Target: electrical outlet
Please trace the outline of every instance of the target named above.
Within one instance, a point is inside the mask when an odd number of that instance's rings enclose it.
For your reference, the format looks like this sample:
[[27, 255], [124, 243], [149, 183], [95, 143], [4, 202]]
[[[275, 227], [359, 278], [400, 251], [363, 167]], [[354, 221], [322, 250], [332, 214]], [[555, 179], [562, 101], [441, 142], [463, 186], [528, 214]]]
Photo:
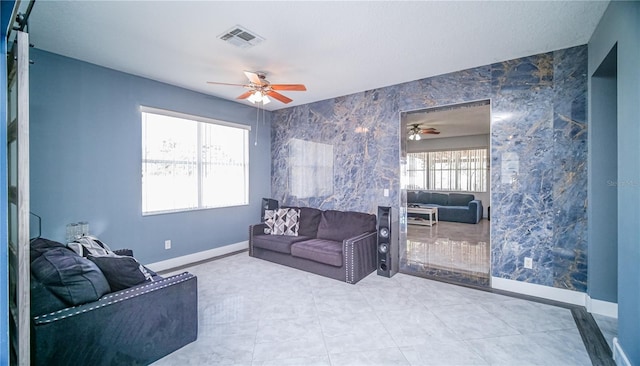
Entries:
[[165, 240], [165, 249], [171, 249], [171, 240]]
[[533, 263], [533, 261], [531, 257], [525, 257], [524, 260], [524, 268], [531, 269], [532, 269]]

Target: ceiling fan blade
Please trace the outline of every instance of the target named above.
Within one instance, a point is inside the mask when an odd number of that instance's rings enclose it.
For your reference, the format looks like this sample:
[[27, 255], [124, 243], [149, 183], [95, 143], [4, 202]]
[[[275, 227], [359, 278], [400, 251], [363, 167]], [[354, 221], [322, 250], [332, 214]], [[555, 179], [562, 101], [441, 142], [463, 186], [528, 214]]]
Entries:
[[244, 72], [246, 76], [253, 84], [262, 85], [266, 85], [266, 81], [265, 80], [260, 78], [258, 74], [253, 72], [248, 71], [244, 71]]
[[245, 87], [247, 85], [243, 84], [227, 83], [217, 82], [207, 81], [208, 84], [221, 85], [237, 86], [241, 86]]
[[279, 101], [286, 104], [291, 102], [293, 100], [281, 94], [274, 91], [270, 91], [266, 93], [268, 94], [266, 95], [270, 96]]
[[438, 131], [430, 131], [432, 130], [424, 131], [425, 130], [421, 131], [421, 134], [440, 134], [440, 132]]
[[253, 94], [253, 90], [249, 91], [248, 91], [242, 94], [235, 99], [246, 99]]
[[436, 128], [426, 128], [422, 129], [423, 131], [426, 130], [436, 130]]
[[305, 91], [307, 90], [304, 84], [271, 84], [270, 87], [274, 90], [298, 91]]

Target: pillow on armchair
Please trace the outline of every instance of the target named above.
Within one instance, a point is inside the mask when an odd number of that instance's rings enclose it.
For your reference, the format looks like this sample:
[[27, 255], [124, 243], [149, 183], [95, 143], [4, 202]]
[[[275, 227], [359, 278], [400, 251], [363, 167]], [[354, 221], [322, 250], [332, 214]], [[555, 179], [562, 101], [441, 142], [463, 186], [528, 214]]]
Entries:
[[134, 258], [130, 256], [108, 255], [110, 256], [93, 256], [89, 255], [87, 258], [98, 266], [106, 278], [112, 291], [117, 291], [135, 286], [147, 281], [152, 281], [152, 275]]
[[94, 263], [87, 259], [79, 256], [71, 250], [64, 247], [56, 246], [41, 253], [41, 255], [31, 262], [31, 270], [33, 275], [52, 292], [69, 305], [78, 305], [97, 300], [105, 294], [110, 292], [110, 287], [104, 275]]

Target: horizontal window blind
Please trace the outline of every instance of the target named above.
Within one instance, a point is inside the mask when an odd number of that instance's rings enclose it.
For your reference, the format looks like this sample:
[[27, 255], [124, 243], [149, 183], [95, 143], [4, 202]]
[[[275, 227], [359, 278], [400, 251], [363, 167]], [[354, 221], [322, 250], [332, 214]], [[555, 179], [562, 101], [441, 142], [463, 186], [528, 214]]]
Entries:
[[414, 153], [407, 153], [407, 188], [428, 190], [474, 192], [487, 192], [488, 156], [487, 149], [468, 149], [466, 150], [458, 150]]

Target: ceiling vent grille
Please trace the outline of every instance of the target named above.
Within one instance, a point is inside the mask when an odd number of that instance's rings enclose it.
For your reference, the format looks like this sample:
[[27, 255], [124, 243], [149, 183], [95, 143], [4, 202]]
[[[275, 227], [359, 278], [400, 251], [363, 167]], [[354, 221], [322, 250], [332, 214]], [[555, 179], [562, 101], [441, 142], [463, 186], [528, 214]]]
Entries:
[[218, 38], [233, 45], [244, 49], [252, 47], [264, 41], [265, 39], [243, 27], [236, 25], [218, 36]]

